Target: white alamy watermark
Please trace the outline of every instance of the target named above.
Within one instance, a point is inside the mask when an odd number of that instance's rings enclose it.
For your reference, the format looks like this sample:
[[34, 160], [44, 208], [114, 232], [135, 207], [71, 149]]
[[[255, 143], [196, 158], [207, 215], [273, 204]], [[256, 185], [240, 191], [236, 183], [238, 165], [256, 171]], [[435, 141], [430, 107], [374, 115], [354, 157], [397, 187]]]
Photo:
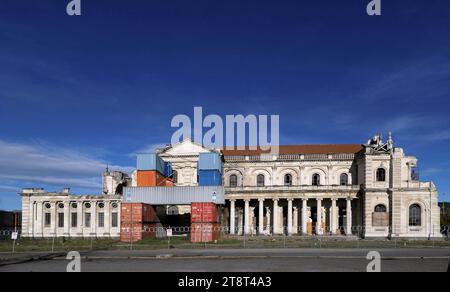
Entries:
[[81, 0], [71, 0], [68, 4], [66, 8], [66, 13], [70, 16], [81, 16]]
[[[67, 6], [66, 11], [67, 15], [72, 16], [80, 16], [82, 15], [81, 6], [81, 0], [70, 0], [70, 1]], [[369, 16], [381, 16], [381, 0], [370, 0], [370, 2], [368, 3], [366, 11]]]
[[69, 273], [77, 272], [81, 272], [81, 256], [79, 252], [75, 251], [72, 251], [68, 253], [66, 259], [70, 261], [67, 266], [66, 268], [66, 272], [71, 272]]
[[366, 271], [369, 272], [381, 272], [381, 255], [379, 252], [375, 251], [372, 251], [368, 253], [366, 259], [370, 261], [367, 267]]
[[381, 0], [371, 0], [367, 6], [367, 14], [370, 16], [380, 16], [382, 15], [381, 6]]
[[194, 107], [194, 121], [187, 115], [183, 114], [173, 117], [171, 124], [171, 128], [178, 128], [173, 134], [171, 140], [172, 145], [173, 145], [188, 138], [193, 139], [197, 143], [210, 148], [236, 150], [260, 150], [265, 153], [275, 154], [279, 154], [279, 129], [280, 119], [279, 115], [249, 115], [245, 116], [241, 114], [233, 115], [226, 115], [225, 120], [220, 116], [213, 114], [203, 117], [203, 107]]

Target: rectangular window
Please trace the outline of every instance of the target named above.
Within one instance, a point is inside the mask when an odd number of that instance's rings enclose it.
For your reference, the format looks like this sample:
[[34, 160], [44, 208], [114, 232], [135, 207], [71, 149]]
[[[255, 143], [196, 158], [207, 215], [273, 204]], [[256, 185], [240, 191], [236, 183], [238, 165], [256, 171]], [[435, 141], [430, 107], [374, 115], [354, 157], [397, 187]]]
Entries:
[[98, 226], [99, 228], [103, 228], [104, 226], [104, 213], [100, 212], [102, 213], [98, 213]]
[[85, 226], [86, 228], [90, 228], [91, 226], [91, 213], [85, 213]]
[[117, 228], [118, 226], [118, 214], [117, 212], [113, 212], [112, 215], [112, 226], [113, 228]]
[[49, 213], [45, 213], [45, 227], [50, 227], [51, 223], [51, 214]]
[[64, 226], [64, 213], [58, 213], [58, 226], [59, 228], [63, 228]]
[[77, 223], [77, 213], [72, 213], [71, 218], [71, 226], [72, 228], [76, 228], [78, 224]]

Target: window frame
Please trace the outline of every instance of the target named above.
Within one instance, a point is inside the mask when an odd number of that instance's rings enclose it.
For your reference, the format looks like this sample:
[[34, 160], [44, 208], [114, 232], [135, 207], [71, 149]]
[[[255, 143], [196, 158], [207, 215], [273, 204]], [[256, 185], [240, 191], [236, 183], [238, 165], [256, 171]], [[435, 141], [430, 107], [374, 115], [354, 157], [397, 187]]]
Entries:
[[312, 176], [312, 186], [320, 186], [321, 184], [321, 177], [319, 173], [314, 173]]
[[[265, 175], [263, 174], [258, 174], [257, 177], [257, 187], [264, 187], [266, 186], [265, 181]], [[262, 177], [262, 181], [260, 180]]]
[[71, 228], [77, 228], [78, 226], [78, 213], [76, 212], [72, 212], [71, 215]]
[[[341, 173], [339, 179], [339, 185], [342, 186], [348, 186], [349, 184], [349, 175], [346, 173]], [[342, 178], [346, 177], [345, 178], [345, 179]]]
[[[284, 175], [284, 186], [290, 187], [288, 186], [293, 186], [293, 178], [292, 174], [288, 173]], [[288, 178], [290, 179], [287, 179]]]
[[235, 174], [231, 174], [233, 175], [230, 175], [229, 179], [229, 183], [230, 187], [232, 187], [233, 188], [238, 186], [238, 176]]
[[[376, 213], [387, 213], [387, 207], [383, 204], [379, 204], [375, 206], [374, 211]], [[379, 208], [382, 207], [384, 211], [379, 211], [378, 207]]]
[[[377, 168], [376, 173], [376, 182], [386, 182], [386, 178], [387, 172], [385, 168], [381, 167], [379, 168]], [[382, 171], [382, 177], [381, 179], [380, 175]]]
[[409, 210], [408, 214], [409, 216], [408, 221], [409, 227], [422, 227], [422, 208], [419, 204], [415, 203], [410, 205], [408, 210]]

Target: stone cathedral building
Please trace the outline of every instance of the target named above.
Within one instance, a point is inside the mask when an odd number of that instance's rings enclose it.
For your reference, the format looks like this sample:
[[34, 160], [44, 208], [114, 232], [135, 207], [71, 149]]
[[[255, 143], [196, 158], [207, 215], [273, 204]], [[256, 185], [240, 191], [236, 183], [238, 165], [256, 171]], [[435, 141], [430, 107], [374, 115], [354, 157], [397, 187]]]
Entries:
[[[440, 237], [440, 210], [438, 206], [438, 193], [433, 182], [419, 182], [417, 158], [406, 155], [402, 148], [395, 147], [391, 135], [385, 143], [380, 136], [375, 136], [365, 144], [335, 145], [312, 145], [280, 146], [279, 154], [273, 155], [257, 150], [226, 150], [208, 149], [189, 140], [158, 150], [159, 155], [166, 161], [172, 162], [176, 186], [197, 186], [197, 164], [199, 153], [215, 151], [223, 153], [224, 163], [224, 181], [226, 205], [222, 207], [221, 220], [224, 232], [233, 235], [270, 235], [274, 234], [301, 235], [341, 235], [368, 238], [427, 238]], [[22, 194], [23, 209], [22, 236], [35, 237], [65, 236], [72, 237], [120, 237], [120, 204], [122, 200], [120, 191], [123, 187], [135, 185], [134, 176], [108, 171], [103, 175], [104, 191], [103, 196], [72, 196], [67, 189], [60, 193], [49, 193], [39, 189], [25, 189]], [[173, 213], [184, 214], [190, 212], [190, 206], [166, 206]]]

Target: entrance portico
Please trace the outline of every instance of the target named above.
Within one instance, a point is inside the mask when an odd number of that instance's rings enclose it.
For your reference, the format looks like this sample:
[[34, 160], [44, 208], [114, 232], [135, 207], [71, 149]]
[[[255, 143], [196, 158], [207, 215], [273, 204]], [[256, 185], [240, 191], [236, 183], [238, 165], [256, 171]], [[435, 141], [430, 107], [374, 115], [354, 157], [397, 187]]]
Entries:
[[[229, 200], [230, 212], [230, 235], [240, 234], [251, 235], [277, 235], [286, 234], [290, 236], [298, 234], [305, 235], [352, 235], [352, 227], [354, 219], [352, 209], [352, 200], [357, 199], [356, 194], [350, 195], [325, 195], [321, 196], [315, 195], [310, 196], [306, 195], [285, 197], [277, 197], [273, 198], [261, 196], [235, 196]], [[237, 218], [239, 222], [243, 222], [243, 226], [236, 230], [236, 214], [242, 214], [242, 218]], [[240, 229], [243, 232], [235, 232]], [[341, 221], [343, 225], [339, 224]]]

